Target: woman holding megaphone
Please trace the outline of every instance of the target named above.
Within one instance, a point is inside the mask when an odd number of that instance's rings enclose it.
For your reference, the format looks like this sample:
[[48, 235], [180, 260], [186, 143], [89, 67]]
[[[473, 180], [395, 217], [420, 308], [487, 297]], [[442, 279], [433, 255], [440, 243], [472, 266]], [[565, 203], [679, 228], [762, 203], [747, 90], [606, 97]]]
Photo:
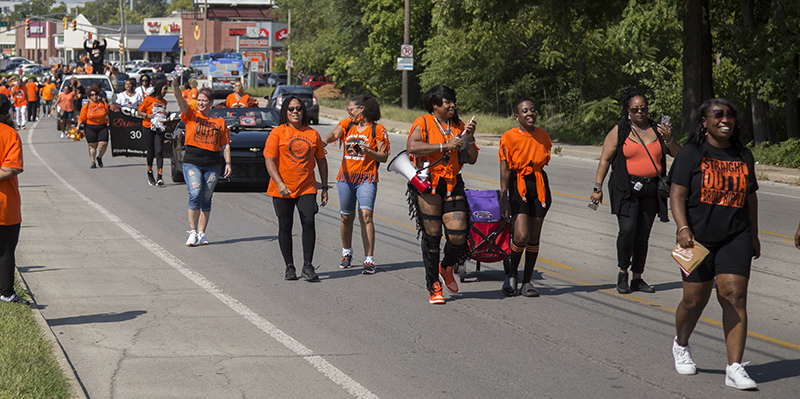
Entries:
[[[459, 173], [464, 163], [474, 164], [478, 156], [478, 148], [474, 140], [475, 125], [474, 118], [465, 125], [459, 118], [456, 109], [456, 94], [453, 88], [437, 84], [423, 95], [424, 108], [430, 113], [417, 118], [413, 124], [407, 142], [407, 152], [413, 156], [418, 169], [427, 167], [431, 185], [431, 192], [418, 192], [414, 189], [409, 189], [412, 216], [416, 216], [418, 232], [422, 234], [422, 255], [426, 273], [426, 279], [430, 304], [443, 304], [442, 283], [453, 293], [458, 292], [458, 286], [453, 275], [456, 263], [462, 255], [467, 244], [468, 210], [463, 181]], [[443, 225], [446, 235], [445, 254], [440, 264], [440, 244]]]

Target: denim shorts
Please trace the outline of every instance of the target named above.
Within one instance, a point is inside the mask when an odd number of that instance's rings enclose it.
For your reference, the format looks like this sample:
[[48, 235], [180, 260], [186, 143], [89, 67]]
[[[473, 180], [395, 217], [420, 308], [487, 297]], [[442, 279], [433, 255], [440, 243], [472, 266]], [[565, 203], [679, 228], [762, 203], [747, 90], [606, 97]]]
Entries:
[[183, 174], [188, 190], [189, 195], [188, 206], [188, 210], [200, 210], [203, 212], [210, 212], [213, 192], [221, 174], [221, 165], [199, 166], [188, 163], [183, 163]]
[[359, 209], [374, 210], [374, 206], [377, 190], [377, 182], [351, 183], [343, 181], [337, 181], [337, 188], [340, 204], [340, 214], [347, 215], [354, 214], [357, 200], [359, 205]]

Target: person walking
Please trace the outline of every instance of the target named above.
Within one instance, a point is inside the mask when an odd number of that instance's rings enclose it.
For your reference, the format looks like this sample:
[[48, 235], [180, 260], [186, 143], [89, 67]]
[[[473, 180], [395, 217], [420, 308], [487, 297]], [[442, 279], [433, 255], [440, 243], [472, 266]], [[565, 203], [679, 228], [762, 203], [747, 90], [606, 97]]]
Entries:
[[22, 130], [26, 129], [27, 116], [27, 90], [25, 87], [24, 83], [20, 84], [16, 84], [11, 88], [14, 101], [15, 119], [16, 125]]
[[[221, 174], [226, 178], [231, 176], [230, 134], [224, 119], [220, 117], [214, 119], [211, 115], [211, 106], [215, 95], [211, 88], [202, 88], [198, 96], [198, 110], [192, 109], [181, 95], [175, 96], [181, 112], [181, 118], [185, 125], [185, 155], [183, 161], [183, 174], [189, 194], [188, 207], [188, 216], [190, 228], [186, 246], [208, 245], [209, 243], [205, 233], [209, 222], [213, 192]], [[175, 93], [179, 93], [180, 89], [177, 79], [172, 79], [172, 86]]]
[[25, 83], [25, 87], [27, 94], [28, 106], [28, 110], [27, 121], [38, 121], [39, 97], [39, 87], [37, 83], [35, 78], [31, 78]]
[[[164, 182], [162, 177], [163, 165], [163, 145], [165, 138], [165, 134], [163, 124], [167, 119], [166, 112], [167, 102], [164, 98], [168, 90], [167, 82], [159, 82], [154, 87], [153, 94], [145, 97], [139, 107], [140, 115], [144, 118], [143, 123], [143, 131], [142, 135], [146, 145], [147, 180], [149, 185], [154, 186], [163, 186]], [[156, 160], [157, 174], [156, 178], [153, 174], [153, 161]]]
[[[407, 141], [407, 152], [413, 156], [418, 170], [427, 165], [432, 191], [419, 194], [413, 187], [408, 189], [411, 216], [416, 218], [418, 234], [422, 234], [421, 249], [426, 275], [426, 282], [430, 304], [444, 304], [445, 300], [442, 294], [442, 281], [451, 293], [458, 293], [458, 286], [453, 275], [457, 261], [462, 257], [467, 244], [468, 212], [464, 183], [460, 173], [464, 164], [475, 164], [479, 151], [474, 138], [476, 124], [473, 119], [465, 125], [459, 118], [456, 109], [456, 91], [446, 86], [436, 85], [423, 95], [423, 103], [428, 114], [418, 117], [412, 125]], [[443, 226], [446, 234], [445, 254], [440, 264], [440, 246]]]
[[151, 79], [149, 75], [144, 75], [140, 77], [140, 86], [136, 87], [135, 91], [140, 95], [143, 99], [153, 94], [155, 88], [151, 84]]
[[552, 144], [548, 132], [535, 126], [537, 116], [533, 101], [527, 98], [522, 98], [514, 105], [514, 117], [519, 123], [518, 127], [508, 130], [501, 136], [498, 153], [500, 168], [501, 213], [506, 220], [511, 220], [513, 225], [513, 233], [510, 245], [511, 251], [508, 263], [507, 276], [501, 291], [507, 296], [514, 296], [517, 292], [518, 267], [524, 250], [525, 264], [520, 294], [529, 297], [539, 297], [539, 291], [530, 283], [540, 247], [540, 237], [544, 219], [552, 203], [548, 177], [543, 168], [550, 161]]
[[53, 108], [53, 101], [57, 95], [57, 91], [56, 86], [53, 82], [51, 78], [47, 77], [45, 83], [41, 90], [41, 97], [44, 101], [43, 105], [44, 109], [42, 115], [47, 116], [51, 116]]
[[375, 235], [373, 216], [378, 180], [378, 166], [380, 162], [386, 162], [390, 152], [390, 144], [384, 127], [376, 122], [381, 118], [380, 106], [373, 97], [357, 96], [349, 104], [347, 108], [349, 118], [341, 121], [323, 141], [327, 144], [337, 141], [345, 147], [341, 165], [337, 179], [337, 189], [339, 197], [341, 218], [340, 231], [342, 246], [342, 257], [340, 268], [349, 268], [352, 260], [352, 235], [355, 216], [356, 201], [358, 202], [362, 241], [364, 246], [365, 256], [363, 263], [362, 274], [376, 274], [374, 257]]
[[68, 85], [64, 88], [64, 92], [58, 94], [58, 100], [63, 112], [59, 121], [61, 125], [61, 139], [66, 138], [66, 132], [68, 132], [72, 125], [74, 108], [74, 96], [72, 87]]
[[292, 230], [294, 218], [294, 208], [298, 211], [302, 228], [303, 261], [302, 276], [308, 281], [318, 281], [319, 278], [312, 263], [316, 240], [315, 223], [315, 215], [318, 210], [316, 201], [317, 193], [317, 183], [314, 173], [315, 166], [320, 174], [321, 192], [320, 205], [324, 207], [328, 201], [328, 167], [323, 142], [317, 131], [309, 127], [309, 118], [304, 103], [294, 96], [290, 96], [283, 101], [280, 111], [279, 125], [270, 132], [263, 151], [267, 170], [270, 176], [267, 194], [273, 197], [273, 205], [278, 221], [278, 240], [285, 266], [284, 280], [297, 280], [296, 270], [293, 257]]
[[[666, 199], [658, 196], [658, 181], [666, 169], [665, 154], [676, 155], [682, 146], [672, 138], [671, 126], [658, 124], [649, 119], [647, 97], [635, 88], [629, 87], [623, 91], [621, 102], [621, 117], [618, 122], [606, 136], [591, 195], [591, 201], [595, 204], [601, 203], [603, 198], [602, 185], [611, 165], [613, 170], [608, 184], [612, 213], [618, 216], [619, 231], [616, 243], [619, 272], [617, 276], [616, 290], [621, 294], [627, 294], [633, 291], [652, 293], [656, 291], [642, 279], [648, 250], [650, 233], [656, 214], [664, 222], [668, 221]], [[634, 275], [629, 284], [629, 267]]]
[[727, 355], [725, 385], [740, 389], [754, 389], [758, 387], [745, 370], [742, 361], [748, 329], [747, 292], [752, 260], [760, 257], [761, 249], [758, 233], [758, 201], [756, 193], [758, 186], [753, 155], [740, 141], [741, 130], [736, 107], [726, 99], [715, 98], [706, 101], [700, 106], [695, 126], [686, 144], [674, 160], [669, 176], [671, 184], [670, 195], [673, 217], [677, 227], [677, 241], [681, 248], [690, 248], [700, 243], [710, 251], [700, 265], [688, 275], [682, 273], [683, 297], [676, 310], [676, 336], [672, 345], [676, 371], [681, 374], [694, 374], [698, 371], [691, 355], [689, 339], [710, 297], [712, 290], [716, 285], [717, 298], [722, 310], [722, 319]]
[[22, 218], [21, 213], [21, 199], [19, 188], [18, 175], [23, 172], [23, 157], [21, 140], [19, 134], [14, 128], [14, 123], [10, 114], [12, 104], [5, 94], [0, 94], [0, 154], [2, 158], [0, 165], [0, 214], [0, 301], [10, 303], [29, 305], [31, 303], [19, 297], [14, 288], [15, 272], [16, 267], [15, 252], [19, 237]]
[[92, 169], [104, 166], [102, 158], [108, 146], [109, 137], [108, 120], [108, 113], [109, 113], [107, 101], [104, 97], [104, 93], [98, 85], [94, 85], [88, 89], [89, 102], [82, 107], [79, 118], [79, 126], [84, 132], [88, 146]]
[[141, 96], [138, 92], [134, 91], [135, 84], [135, 80], [130, 78], [125, 81], [124, 86], [124, 91], [117, 94], [115, 102], [122, 107], [136, 108], [138, 109], [139, 105], [143, 102], [143, 98]]

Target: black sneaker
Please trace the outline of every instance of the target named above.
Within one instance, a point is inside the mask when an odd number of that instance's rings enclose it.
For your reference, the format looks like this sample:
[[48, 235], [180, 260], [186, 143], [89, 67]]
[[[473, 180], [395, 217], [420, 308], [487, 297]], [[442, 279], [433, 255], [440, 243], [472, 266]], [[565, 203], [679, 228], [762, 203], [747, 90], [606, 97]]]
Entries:
[[626, 271], [627, 272], [622, 272], [618, 273], [618, 281], [616, 286], [616, 290], [621, 294], [628, 294], [631, 292], [629, 288], [628, 279], [628, 272]]
[[296, 270], [294, 266], [295, 265], [290, 264], [286, 266], [285, 275], [285, 280], [291, 281], [292, 280], [297, 280], [298, 278], [296, 274]]
[[95, 169], [93, 168], [97, 168], [96, 163], [94, 162], [92, 162], [90, 168]]
[[16, 303], [28, 306], [31, 305], [29, 301], [24, 300], [15, 293], [8, 297], [7, 297], [0, 295], [0, 301], [11, 303]]
[[636, 291], [648, 293], [654, 293], [655, 289], [647, 284], [642, 278], [637, 278], [632, 280], [631, 279], [630, 291]]
[[319, 280], [319, 278], [315, 271], [314, 267], [310, 264], [306, 264], [305, 266], [304, 264], [302, 271], [302, 276], [307, 280], [305, 281], [314, 282]]
[[345, 269], [350, 267], [351, 265], [352, 258], [352, 254], [348, 254], [343, 256], [340, 264], [340, 268]]
[[164, 181], [161, 174], [158, 174], [157, 177], [156, 185], [159, 186], [164, 186]]
[[148, 183], [150, 186], [154, 186], [156, 185], [156, 181], [155, 179], [152, 171], [148, 171], [147, 174], [147, 179]]
[[97, 157], [96, 159], [97, 165], [98, 167], [103, 168], [104, 166], [103, 162], [101, 157]]
[[364, 262], [363, 267], [362, 274], [366, 274], [369, 275], [374, 274], [376, 273], [376, 269], [375, 265], [371, 262]]

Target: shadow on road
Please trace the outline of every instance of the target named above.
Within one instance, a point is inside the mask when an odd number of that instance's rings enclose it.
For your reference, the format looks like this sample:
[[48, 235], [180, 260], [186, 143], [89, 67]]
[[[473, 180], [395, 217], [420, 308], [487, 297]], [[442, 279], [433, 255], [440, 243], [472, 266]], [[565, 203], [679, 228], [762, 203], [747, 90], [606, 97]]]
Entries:
[[56, 326], [85, 324], [102, 323], [114, 323], [126, 321], [134, 319], [139, 316], [147, 313], [146, 311], [140, 310], [129, 311], [118, 313], [104, 313], [89, 315], [50, 319], [47, 320], [49, 325], [52, 327]]

